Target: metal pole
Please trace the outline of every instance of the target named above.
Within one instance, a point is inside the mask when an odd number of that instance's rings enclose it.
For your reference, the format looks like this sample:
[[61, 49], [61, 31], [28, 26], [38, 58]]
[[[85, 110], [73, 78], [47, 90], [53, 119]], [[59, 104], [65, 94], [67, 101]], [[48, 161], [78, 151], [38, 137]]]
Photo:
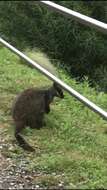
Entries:
[[73, 89], [65, 83], [56, 77], [41, 66], [31, 59], [17, 49], [1, 38], [0, 37], [0, 42], [9, 49], [20, 57], [24, 59], [27, 63], [32, 65], [38, 70], [45, 75], [50, 79], [53, 81], [55, 81], [57, 83], [65, 90], [70, 94], [73, 96], [85, 105], [89, 107], [92, 110], [97, 113], [105, 119], [107, 119], [107, 112], [106, 112], [99, 107], [94, 104], [94, 103], [90, 101], [86, 98]]
[[72, 10], [57, 4], [50, 1], [40, 1], [42, 0], [36, 2], [41, 3], [45, 5], [49, 8], [58, 12], [64, 15], [74, 19], [75, 20], [76, 20], [81, 23], [87, 25], [91, 27], [93, 27], [103, 32], [104, 34], [104, 31], [107, 35], [107, 24], [99, 21], [90, 17], [86, 16], [75, 11], [72, 11]]

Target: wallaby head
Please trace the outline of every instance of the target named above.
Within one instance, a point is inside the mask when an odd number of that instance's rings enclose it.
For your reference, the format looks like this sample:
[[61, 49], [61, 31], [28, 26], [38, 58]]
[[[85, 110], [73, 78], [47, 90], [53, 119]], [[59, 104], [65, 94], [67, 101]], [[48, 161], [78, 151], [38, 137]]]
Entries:
[[55, 92], [54, 92], [56, 97], [63, 98], [64, 98], [64, 96], [63, 92], [61, 88], [58, 84], [54, 82], [53, 85]]

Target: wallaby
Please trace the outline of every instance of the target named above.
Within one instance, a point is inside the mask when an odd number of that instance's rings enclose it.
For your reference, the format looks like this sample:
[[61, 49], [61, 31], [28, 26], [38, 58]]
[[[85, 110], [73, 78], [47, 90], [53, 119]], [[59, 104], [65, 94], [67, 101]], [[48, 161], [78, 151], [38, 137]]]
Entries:
[[21, 130], [26, 127], [28, 126], [31, 128], [41, 129], [44, 125], [44, 114], [47, 113], [47, 115], [50, 111], [50, 104], [53, 100], [54, 97], [64, 98], [64, 96], [63, 92], [61, 88], [58, 84], [54, 82], [52, 86], [47, 89], [30, 88], [30, 89], [25, 90], [21, 93], [19, 94], [14, 103], [12, 109], [12, 113], [13, 119], [15, 123], [15, 136], [20, 146], [24, 149], [30, 151], [34, 151], [34, 147], [33, 149], [24, 139], [20, 134]]

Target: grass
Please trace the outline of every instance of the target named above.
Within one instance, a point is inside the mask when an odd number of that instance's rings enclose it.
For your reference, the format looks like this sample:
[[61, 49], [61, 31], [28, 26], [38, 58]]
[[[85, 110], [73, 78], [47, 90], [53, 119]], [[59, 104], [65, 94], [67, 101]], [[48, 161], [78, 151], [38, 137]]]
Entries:
[[[47, 78], [34, 69], [31, 68], [21, 62], [20, 58], [19, 58], [8, 50], [0, 45], [0, 128], [1, 136], [5, 141], [7, 143], [7, 147], [2, 150], [5, 155], [11, 157], [15, 162], [19, 162], [23, 158], [29, 163], [27, 167], [27, 171], [35, 171], [35, 173], [41, 172], [41, 176], [35, 177], [34, 181], [39, 183], [41, 187], [56, 187], [59, 183], [63, 183], [65, 188], [80, 188], [84, 189], [91, 188], [89, 189], [98, 188], [107, 188], [107, 136], [105, 132], [107, 128], [107, 122], [100, 117], [96, 114], [91, 111], [78, 101], [65, 92], [65, 97], [63, 100], [55, 99], [51, 106], [51, 111], [49, 115], [46, 115], [47, 126], [39, 131], [37, 130], [26, 129], [23, 134], [29, 143], [36, 149], [35, 153], [28, 153], [24, 151], [18, 146], [16, 142], [13, 134], [14, 130], [14, 126], [12, 122], [11, 113], [11, 109], [12, 103], [17, 94], [23, 90], [32, 86], [41, 86], [50, 85], [51, 83]], [[98, 105], [107, 110], [107, 95], [101, 92], [96, 92], [93, 88], [89, 88], [87, 81], [81, 84], [76, 84], [76, 81], [70, 78], [63, 70], [58, 70], [61, 79], [71, 86], [76, 90], [88, 98]]]

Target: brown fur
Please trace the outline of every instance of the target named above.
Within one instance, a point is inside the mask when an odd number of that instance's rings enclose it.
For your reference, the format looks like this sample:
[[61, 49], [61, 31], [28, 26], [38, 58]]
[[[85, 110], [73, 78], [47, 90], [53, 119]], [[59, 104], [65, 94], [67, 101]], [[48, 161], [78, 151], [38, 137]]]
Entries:
[[62, 98], [64, 97], [63, 93], [60, 87], [55, 83], [53, 83], [53, 86], [47, 89], [40, 89], [34, 88], [28, 89], [19, 94], [15, 101], [13, 105], [12, 111], [12, 115], [15, 123], [15, 136], [20, 146], [24, 149], [29, 151], [33, 151], [34, 150], [24, 139], [20, 134], [21, 130], [26, 127], [29, 126], [30, 128], [34, 128], [39, 129], [43, 127], [44, 123], [44, 117], [45, 113], [49, 113], [50, 111], [50, 104], [55, 96]]

